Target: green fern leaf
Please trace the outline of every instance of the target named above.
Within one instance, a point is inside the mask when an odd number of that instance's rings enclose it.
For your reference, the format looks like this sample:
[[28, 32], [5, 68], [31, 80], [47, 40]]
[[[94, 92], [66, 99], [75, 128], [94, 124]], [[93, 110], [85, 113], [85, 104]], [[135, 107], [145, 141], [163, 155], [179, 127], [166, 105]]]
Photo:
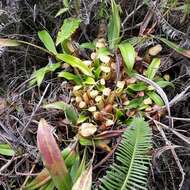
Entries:
[[147, 178], [149, 164], [151, 157], [148, 152], [152, 145], [151, 140], [152, 133], [150, 128], [147, 122], [145, 122], [143, 118], [134, 118], [128, 130], [123, 134], [121, 142], [116, 153], [116, 159], [114, 163], [107, 172], [105, 176], [100, 180], [102, 183], [100, 187], [101, 190], [133, 190], [135, 189], [146, 190]]

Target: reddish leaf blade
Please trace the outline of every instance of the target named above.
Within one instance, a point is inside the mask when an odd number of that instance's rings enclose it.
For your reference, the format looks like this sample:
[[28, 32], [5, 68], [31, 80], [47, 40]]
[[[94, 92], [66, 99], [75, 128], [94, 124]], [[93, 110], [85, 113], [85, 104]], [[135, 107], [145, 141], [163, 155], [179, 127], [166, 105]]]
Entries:
[[58, 190], [70, 190], [72, 184], [71, 179], [66, 166], [62, 157], [61, 153], [57, 144], [53, 136], [51, 131], [51, 127], [48, 124], [45, 119], [41, 119], [39, 123], [37, 134], [37, 141], [38, 147], [42, 155], [45, 167], [46, 167], [50, 174], [52, 178], [54, 183]]

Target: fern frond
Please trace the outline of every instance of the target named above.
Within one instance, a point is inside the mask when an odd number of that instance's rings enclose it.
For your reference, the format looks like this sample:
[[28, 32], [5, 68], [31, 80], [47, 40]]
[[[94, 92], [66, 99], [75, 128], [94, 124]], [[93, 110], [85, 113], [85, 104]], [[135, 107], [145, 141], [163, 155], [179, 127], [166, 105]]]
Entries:
[[150, 128], [147, 122], [145, 122], [143, 118], [134, 118], [128, 130], [123, 134], [121, 142], [116, 153], [116, 160], [104, 177], [100, 180], [102, 183], [100, 187], [101, 190], [134, 190], [139, 189], [146, 190], [147, 178], [149, 164], [151, 157], [148, 153], [152, 145], [151, 139], [152, 133]]

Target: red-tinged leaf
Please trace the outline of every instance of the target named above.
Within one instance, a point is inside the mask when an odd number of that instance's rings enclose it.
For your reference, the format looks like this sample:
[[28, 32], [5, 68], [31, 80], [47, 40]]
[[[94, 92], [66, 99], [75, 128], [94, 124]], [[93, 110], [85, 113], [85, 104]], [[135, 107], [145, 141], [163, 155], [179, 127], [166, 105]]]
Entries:
[[51, 178], [47, 169], [45, 167], [32, 182], [27, 185], [24, 189], [29, 190], [34, 190], [39, 188], [51, 180]]
[[58, 190], [70, 190], [72, 185], [71, 178], [68, 172], [67, 168], [65, 164], [58, 146], [53, 136], [51, 128], [48, 124], [45, 119], [41, 119], [39, 123], [39, 125], [37, 133], [37, 141], [38, 147], [40, 151], [43, 158], [44, 164], [47, 169], [49, 172], [54, 182], [54, 183]]
[[72, 190], [91, 190], [92, 182], [92, 165], [91, 165], [84, 171], [83, 171], [79, 178], [77, 180], [75, 184], [73, 185]]

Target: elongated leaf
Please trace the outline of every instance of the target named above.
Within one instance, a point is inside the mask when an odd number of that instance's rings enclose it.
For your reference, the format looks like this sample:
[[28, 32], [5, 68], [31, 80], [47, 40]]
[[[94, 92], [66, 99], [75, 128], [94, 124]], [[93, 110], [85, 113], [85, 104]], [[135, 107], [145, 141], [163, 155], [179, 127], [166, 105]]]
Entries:
[[39, 123], [37, 134], [37, 144], [41, 154], [42, 155], [44, 164], [52, 178], [54, 182], [54, 183], [58, 190], [70, 190], [71, 188], [72, 182], [66, 166], [62, 157], [61, 153], [57, 144], [52, 134], [52, 130], [51, 128], [46, 121], [47, 120], [41, 119]]
[[185, 49], [180, 47], [176, 44], [175, 43], [168, 40], [164, 38], [156, 37], [158, 39], [164, 43], [168, 46], [173, 49], [180, 54], [182, 54], [182, 55], [187, 57], [190, 58], [190, 49]]
[[91, 190], [92, 182], [92, 165], [90, 165], [86, 170], [82, 172], [82, 173], [74, 185], [73, 184], [72, 190]]
[[164, 87], [170, 86], [174, 88], [175, 87], [173, 83], [168, 81], [161, 80], [156, 82], [161, 88], [166, 88]]
[[0, 144], [0, 155], [10, 156], [14, 156], [15, 155], [15, 151], [9, 146], [11, 145], [5, 144]]
[[61, 66], [61, 64], [59, 63], [55, 63], [57, 64], [49, 64], [46, 66], [34, 72], [31, 77], [32, 80], [30, 81], [30, 85], [34, 85], [36, 82], [38, 86], [40, 86], [45, 77], [46, 74], [50, 72], [53, 72]]
[[11, 47], [18, 46], [21, 44], [16, 40], [8, 39], [4, 38], [0, 38], [0, 47]]
[[83, 83], [83, 84], [92, 85], [96, 84], [95, 80], [93, 80], [95, 79], [91, 77], [87, 77]]
[[95, 50], [96, 48], [96, 46], [94, 42], [88, 42], [80, 44], [80, 48], [87, 49]]
[[136, 84], [130, 84], [126, 87], [134, 91], [138, 91], [136, 92], [141, 91], [142, 91], [146, 90], [147, 86], [144, 82], [139, 82]]
[[147, 70], [147, 77], [152, 80], [154, 77], [160, 66], [160, 59], [158, 58], [154, 58], [150, 64]]
[[43, 31], [38, 32], [38, 35], [40, 39], [43, 43], [46, 48], [51, 52], [54, 54], [57, 54], [56, 48], [55, 47], [54, 42], [52, 38], [49, 33], [45, 30], [41, 30]]
[[56, 102], [44, 105], [43, 108], [48, 109], [56, 109], [63, 110], [64, 112], [66, 103], [62, 101], [57, 101], [59, 102]]
[[29, 190], [33, 190], [37, 189], [46, 184], [51, 180], [51, 175], [50, 177], [49, 172], [45, 167], [32, 182], [27, 185], [24, 189]]
[[63, 71], [59, 73], [58, 77], [62, 77], [68, 80], [72, 80], [76, 82], [77, 84], [81, 84], [81, 80], [80, 77], [79, 77], [76, 75], [69, 72]]
[[[55, 189], [55, 185], [54, 185], [53, 181], [51, 181], [49, 182], [40, 188], [39, 190], [54, 190]], [[30, 188], [30, 190], [31, 190], [31, 189]]]
[[135, 63], [135, 59], [136, 55], [134, 47], [129, 43], [123, 43], [125, 44], [120, 44], [119, 47], [120, 50], [126, 66], [128, 72], [130, 73], [132, 70]]
[[76, 125], [78, 120], [78, 115], [76, 111], [75, 110], [72, 105], [66, 104], [66, 103], [62, 101], [57, 101], [59, 102], [56, 102], [42, 106], [46, 109], [56, 109], [63, 110], [65, 113], [66, 118], [74, 125]]
[[97, 58], [101, 58], [99, 57], [104, 56], [111, 55], [111, 54], [108, 48], [104, 47], [105, 48], [99, 48], [96, 53], [97, 53]]
[[109, 45], [110, 49], [115, 49], [118, 44], [120, 40], [120, 30], [121, 24], [120, 17], [119, 13], [120, 9], [119, 5], [116, 4], [114, 0], [111, 1], [112, 11], [112, 15], [110, 17], [108, 28], [108, 37]]
[[83, 61], [78, 58], [74, 56], [66, 54], [57, 54], [57, 58], [67, 63], [72, 66], [72, 67], [77, 68], [83, 73], [88, 76], [93, 76], [91, 71], [86, 64], [82, 62]]
[[65, 108], [65, 114], [67, 119], [74, 125], [76, 125], [78, 120], [78, 115], [76, 111], [75, 110], [72, 105], [68, 105], [68, 103]]
[[69, 10], [68, 8], [64, 8], [60, 9], [57, 13], [55, 17], [57, 17], [63, 14]]
[[85, 122], [87, 120], [88, 120], [89, 117], [81, 114], [80, 113], [77, 123], [78, 124]]
[[80, 20], [80, 19], [75, 18], [71, 18], [69, 19], [65, 19], [63, 24], [59, 32], [58, 33], [57, 39], [56, 41], [56, 45], [58, 45], [64, 41], [65, 40], [70, 38], [71, 36], [76, 30], [79, 26], [81, 21]]
[[69, 0], [63, 0], [63, 5], [68, 8], [69, 6]]
[[164, 104], [163, 100], [161, 98], [157, 93], [153, 92], [147, 92], [147, 95], [158, 105], [163, 106]]
[[139, 97], [141, 98], [137, 98], [130, 101], [129, 103], [126, 107], [130, 109], [137, 108], [141, 105], [143, 101], [143, 97]]
[[[87, 157], [86, 153], [86, 149], [85, 147], [82, 159], [77, 168], [75, 168], [75, 173], [72, 174], [73, 179], [73, 183], [75, 183], [79, 177], [80, 177], [83, 172], [84, 170], [85, 172], [86, 164], [86, 155]], [[74, 172], [73, 170], [72, 172]]]

